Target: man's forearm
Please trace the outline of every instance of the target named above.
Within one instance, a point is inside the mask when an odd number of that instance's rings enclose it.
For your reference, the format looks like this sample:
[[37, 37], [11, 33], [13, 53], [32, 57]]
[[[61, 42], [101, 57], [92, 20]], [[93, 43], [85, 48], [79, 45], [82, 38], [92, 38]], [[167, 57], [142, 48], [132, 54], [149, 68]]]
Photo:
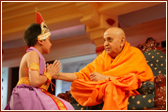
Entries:
[[67, 81], [72, 82], [77, 79], [77, 75], [74, 73], [67, 73], [59, 72], [59, 76], [58, 74], [53, 77], [53, 79], [57, 79]]

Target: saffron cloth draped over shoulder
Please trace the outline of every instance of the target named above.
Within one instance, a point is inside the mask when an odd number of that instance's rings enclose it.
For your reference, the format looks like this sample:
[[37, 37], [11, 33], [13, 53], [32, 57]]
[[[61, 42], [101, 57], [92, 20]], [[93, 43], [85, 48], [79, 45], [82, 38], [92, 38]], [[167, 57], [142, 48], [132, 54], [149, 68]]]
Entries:
[[[135, 95], [139, 95], [139, 93], [135, 90], [138, 89], [143, 81], [153, 81], [154, 77], [151, 68], [149, 67], [143, 54], [140, 50], [136, 48], [131, 46], [128, 42], [125, 42], [125, 45], [121, 53], [114, 59], [109, 56], [104, 50], [102, 54], [101, 54], [92, 62], [85, 67], [83, 69], [76, 73], [78, 79], [74, 81], [73, 82], [71, 86], [71, 93], [78, 103], [84, 106], [93, 106], [101, 103], [104, 102], [103, 109], [104, 110], [126, 110], [128, 102], [129, 96]], [[104, 75], [110, 76], [114, 76], [115, 77], [111, 77], [107, 80], [93, 81], [90, 80], [89, 75], [89, 74], [93, 72], [97, 72]], [[116, 77], [118, 78], [113, 78]]]
[[114, 59], [111, 58], [105, 51], [97, 57], [94, 61], [89, 64], [84, 68], [78, 72], [76, 73], [79, 80], [80, 79], [85, 79], [86, 81], [90, 81], [89, 74], [93, 72], [97, 72], [104, 75], [113, 76], [118, 77], [126, 75], [129, 73], [134, 73], [138, 75], [141, 81], [153, 81], [154, 78], [153, 73], [151, 69], [147, 63], [145, 58], [143, 54], [139, 49], [132, 46], [127, 42], [125, 42], [125, 45], [121, 53]]

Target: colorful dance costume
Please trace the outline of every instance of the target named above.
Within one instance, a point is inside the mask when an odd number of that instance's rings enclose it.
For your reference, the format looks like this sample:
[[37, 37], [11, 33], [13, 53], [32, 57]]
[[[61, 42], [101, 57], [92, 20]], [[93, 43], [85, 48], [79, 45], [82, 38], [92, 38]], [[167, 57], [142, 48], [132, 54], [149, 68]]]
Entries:
[[[11, 97], [9, 102], [5, 109], [6, 110], [10, 110], [8, 109], [15, 110], [74, 110], [73, 106], [68, 102], [64, 100], [53, 95], [47, 91], [49, 84], [44, 84], [40, 87], [39, 88], [31, 86], [30, 81], [28, 76], [26, 77], [24, 77], [19, 80], [16, 87], [13, 89]], [[45, 61], [42, 55], [38, 50], [33, 47], [30, 47], [27, 51], [27, 52], [32, 51], [34, 51], [38, 52], [40, 61], [39, 60], [39, 65], [34, 63], [31, 65], [30, 65], [29, 69], [36, 70], [38, 70], [39, 68], [40, 75], [46, 75], [45, 70]]]

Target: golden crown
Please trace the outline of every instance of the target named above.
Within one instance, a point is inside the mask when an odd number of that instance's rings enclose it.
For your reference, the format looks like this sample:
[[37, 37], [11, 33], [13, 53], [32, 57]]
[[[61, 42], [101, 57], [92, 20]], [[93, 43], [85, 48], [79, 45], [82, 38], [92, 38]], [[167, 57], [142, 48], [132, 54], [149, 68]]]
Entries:
[[42, 34], [38, 35], [37, 39], [40, 40], [44, 40], [50, 36], [51, 34], [44, 20], [39, 12], [37, 12], [37, 8], [35, 8], [36, 16], [36, 22], [39, 24], [41, 24], [41, 33]]

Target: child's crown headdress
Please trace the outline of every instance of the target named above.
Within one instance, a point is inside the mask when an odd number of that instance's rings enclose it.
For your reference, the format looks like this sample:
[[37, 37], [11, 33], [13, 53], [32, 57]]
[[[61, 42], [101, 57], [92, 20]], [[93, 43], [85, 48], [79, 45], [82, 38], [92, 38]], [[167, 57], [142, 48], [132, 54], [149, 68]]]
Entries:
[[42, 34], [38, 35], [37, 39], [39, 40], [43, 40], [49, 37], [51, 34], [46, 24], [45, 23], [45, 22], [42, 17], [40, 13], [38, 11], [37, 13], [37, 8], [35, 8], [36, 16], [36, 23], [41, 24], [41, 33]]

